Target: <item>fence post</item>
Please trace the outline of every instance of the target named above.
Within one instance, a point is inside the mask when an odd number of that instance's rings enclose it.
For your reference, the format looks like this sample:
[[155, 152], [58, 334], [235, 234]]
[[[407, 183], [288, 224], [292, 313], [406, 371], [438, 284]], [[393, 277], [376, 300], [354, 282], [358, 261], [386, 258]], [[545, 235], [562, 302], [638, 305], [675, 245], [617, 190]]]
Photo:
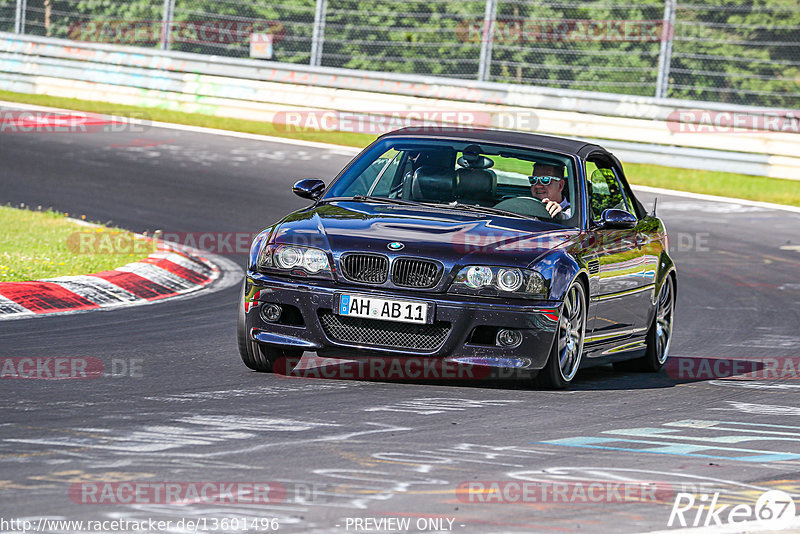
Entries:
[[655, 97], [658, 98], [666, 98], [669, 84], [669, 77], [671, 62], [672, 48], [674, 36], [674, 28], [676, 13], [676, 0], [665, 0], [665, 4], [661, 37], [661, 43], [658, 66]]
[[497, 4], [497, 0], [486, 0], [480, 55], [478, 77], [478, 81], [485, 81], [489, 78], [492, 53], [492, 47], [496, 16]]
[[27, 6], [27, 0], [16, 0], [15, 27], [15, 34], [23, 34], [25, 31], [25, 21]]
[[311, 66], [320, 66], [321, 64], [325, 24], [327, 8], [327, 0], [316, 0], [316, 6], [313, 27], [310, 63]]
[[160, 42], [160, 48], [163, 50], [170, 50], [172, 39], [172, 25], [174, 17], [174, 10], [175, 0], [164, 0], [162, 19], [162, 30]]

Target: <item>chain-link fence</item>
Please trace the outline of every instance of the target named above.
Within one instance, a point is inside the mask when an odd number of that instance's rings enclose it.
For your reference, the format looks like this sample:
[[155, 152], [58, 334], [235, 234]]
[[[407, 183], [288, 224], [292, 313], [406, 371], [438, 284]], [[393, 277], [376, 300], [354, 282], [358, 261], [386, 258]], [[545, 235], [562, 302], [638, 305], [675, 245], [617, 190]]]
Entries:
[[793, 108], [800, 108], [800, 4], [795, 0], [762, 0], [733, 2], [717, 0], [700, 4], [679, 4], [676, 16], [674, 41], [670, 66], [669, 97]]
[[247, 0], [0, 0], [0, 30], [78, 40], [156, 47], [212, 55], [369, 70], [627, 94], [794, 108], [800, 104], [800, 4], [795, 0], [711, 0], [701, 4], [684, 4], [675, 0], [577, 1], [489, 0]]
[[15, 24], [16, 16], [14, 3], [10, 2], [4, 2], [0, 0], [0, 31], [10, 32], [15, 30]]

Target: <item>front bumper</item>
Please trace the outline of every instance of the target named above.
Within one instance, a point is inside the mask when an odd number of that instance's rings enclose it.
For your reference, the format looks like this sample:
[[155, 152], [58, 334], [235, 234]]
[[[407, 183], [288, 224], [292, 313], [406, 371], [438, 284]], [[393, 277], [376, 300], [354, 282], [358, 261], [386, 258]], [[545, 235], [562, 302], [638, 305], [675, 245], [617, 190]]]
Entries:
[[[321, 356], [356, 359], [371, 356], [412, 356], [436, 358], [448, 362], [525, 370], [537, 370], [544, 367], [553, 344], [562, 303], [553, 301], [527, 301], [516, 299], [504, 302], [498, 299], [472, 298], [463, 295], [391, 290], [359, 286], [344, 286], [331, 281], [318, 280], [310, 281], [276, 277], [248, 271], [244, 302], [247, 332], [252, 340], [262, 344], [297, 350], [317, 352]], [[320, 317], [331, 315], [336, 306], [336, 294], [342, 292], [373, 295], [382, 298], [406, 300], [422, 300], [435, 304], [435, 324], [448, 329], [435, 348], [402, 347], [349, 341], [338, 338], [323, 326]], [[522, 334], [521, 343], [514, 347], [501, 347], [483, 337], [479, 340], [473, 335], [477, 327], [483, 327], [483, 333], [497, 327], [515, 329]], [[296, 312], [289, 324], [268, 322], [260, 314], [261, 307], [270, 304], [296, 308], [303, 319], [298, 320]], [[365, 319], [366, 324], [378, 327], [386, 322]]]

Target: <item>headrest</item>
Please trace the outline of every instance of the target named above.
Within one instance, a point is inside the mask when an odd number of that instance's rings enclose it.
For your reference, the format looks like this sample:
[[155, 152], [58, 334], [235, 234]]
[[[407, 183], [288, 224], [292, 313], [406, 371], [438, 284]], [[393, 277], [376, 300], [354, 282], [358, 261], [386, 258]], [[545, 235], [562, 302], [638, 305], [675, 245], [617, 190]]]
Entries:
[[478, 169], [474, 169], [464, 168], [457, 171], [458, 180], [457, 191], [460, 198], [487, 199], [495, 194], [496, 184], [496, 176], [493, 171]]
[[592, 188], [592, 192], [597, 194], [606, 196], [611, 194], [611, 192], [609, 184], [614, 184], [616, 179], [611, 169], [598, 168], [591, 174], [589, 183]]
[[453, 166], [453, 159], [455, 159], [455, 155], [452, 149], [446, 148], [435, 150], [421, 150], [414, 153], [411, 156], [415, 169], [424, 166], [451, 167]]
[[456, 175], [454, 171], [446, 168], [429, 166], [424, 166], [417, 169], [414, 173], [412, 180], [412, 188], [411, 192], [413, 200], [431, 200], [452, 201], [455, 195]]

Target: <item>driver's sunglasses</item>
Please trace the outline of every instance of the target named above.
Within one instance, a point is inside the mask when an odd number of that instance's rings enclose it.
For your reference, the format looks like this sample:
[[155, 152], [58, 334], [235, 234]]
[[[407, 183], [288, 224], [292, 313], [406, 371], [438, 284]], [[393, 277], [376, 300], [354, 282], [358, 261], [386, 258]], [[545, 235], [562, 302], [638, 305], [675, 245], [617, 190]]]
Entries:
[[558, 177], [552, 176], [529, 176], [529, 181], [531, 185], [535, 185], [540, 182], [542, 185], [549, 185], [552, 180], [561, 180], [563, 179]]

